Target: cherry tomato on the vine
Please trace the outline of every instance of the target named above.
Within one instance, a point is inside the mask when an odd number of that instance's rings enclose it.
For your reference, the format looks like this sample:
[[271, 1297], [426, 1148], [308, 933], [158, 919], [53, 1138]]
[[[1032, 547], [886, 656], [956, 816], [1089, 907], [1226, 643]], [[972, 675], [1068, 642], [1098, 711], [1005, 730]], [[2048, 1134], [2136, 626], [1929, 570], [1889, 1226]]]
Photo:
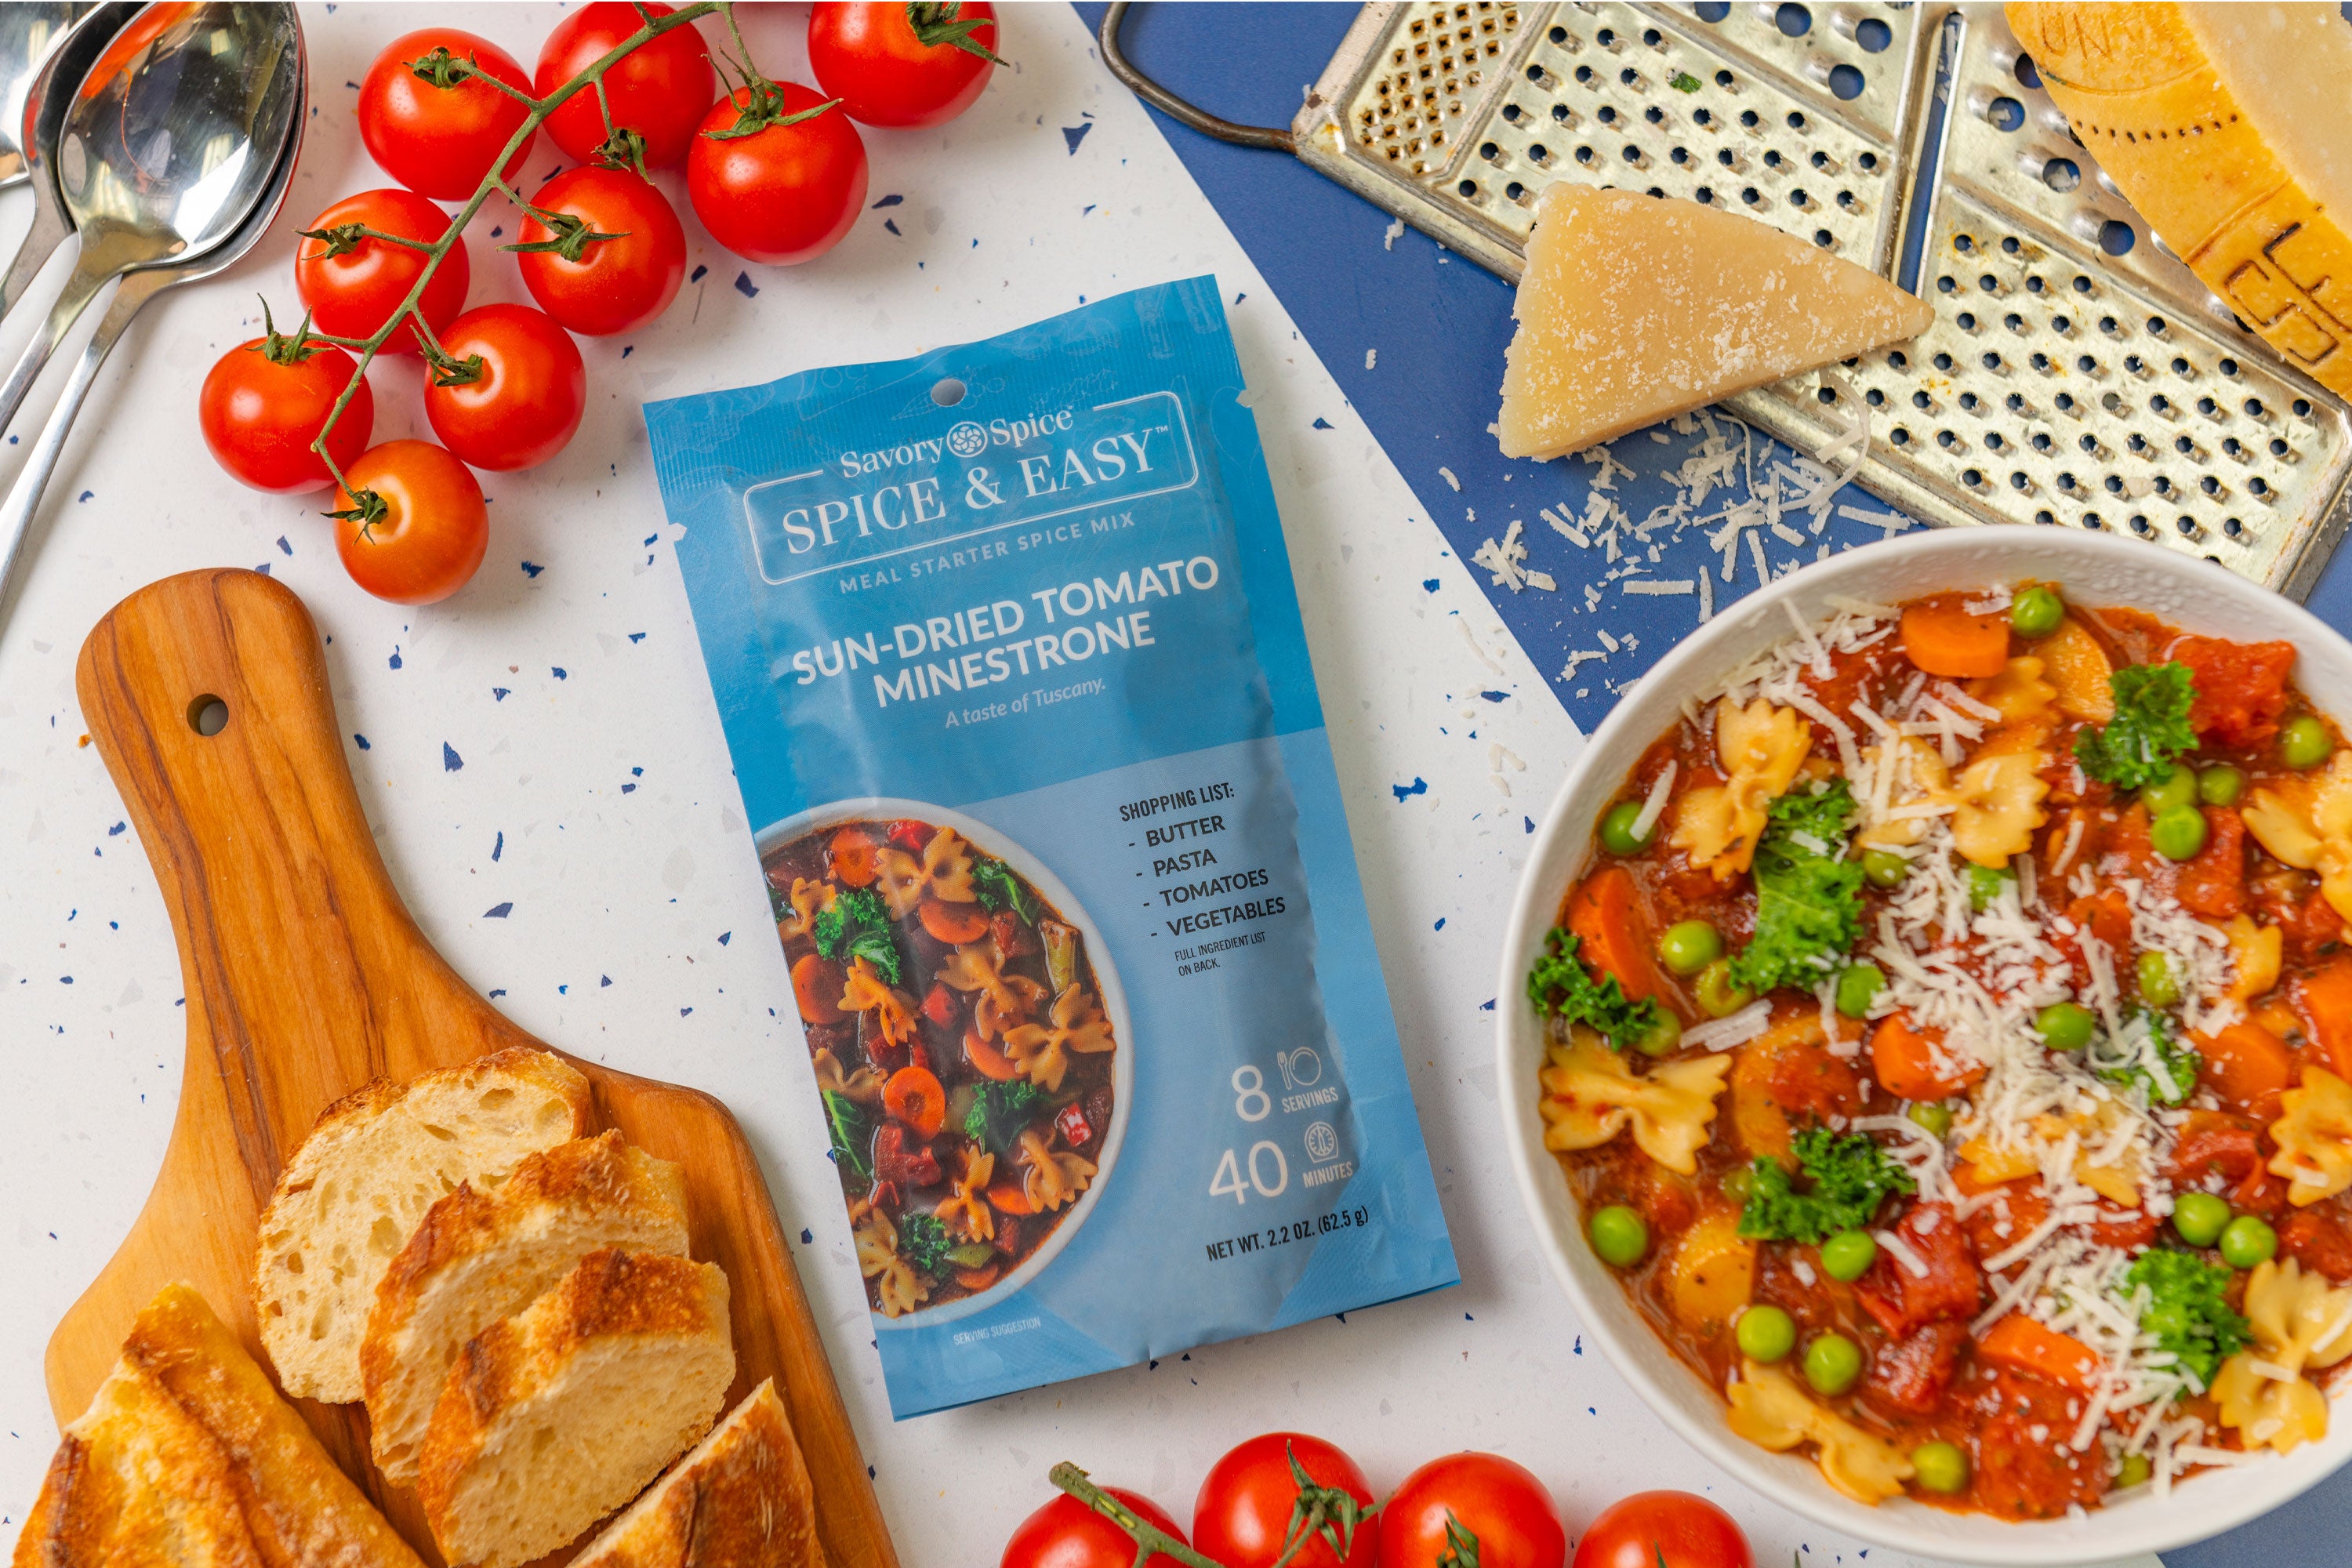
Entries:
[[1458, 1541], [1449, 1542], [1449, 1530], [1476, 1538], [1475, 1561], [1483, 1568], [1562, 1568], [1567, 1561], [1567, 1537], [1549, 1490], [1529, 1470], [1513, 1461], [1492, 1454], [1461, 1453], [1434, 1459], [1411, 1473], [1383, 1507], [1380, 1518], [1380, 1561], [1392, 1568], [1428, 1568], [1451, 1549], [1463, 1563], [1475, 1560]]
[[495, 303], [467, 312], [438, 336], [448, 358], [462, 363], [479, 357], [478, 378], [455, 384], [442, 384], [446, 371], [430, 370], [425, 395], [425, 411], [436, 435], [459, 458], [472, 466], [496, 470], [528, 468], [551, 458], [569, 442], [585, 412], [586, 379], [583, 358], [568, 334], [544, 312], [524, 306]]
[[[332, 474], [311, 447], [356, 369], [356, 362], [339, 347], [311, 343], [298, 347], [299, 336], [273, 331], [224, 353], [205, 378], [200, 396], [199, 420], [208, 448], [222, 467], [243, 484], [268, 492], [291, 495], [332, 485]], [[373, 391], [362, 378], [335, 426], [328, 446], [337, 463], [347, 468], [367, 447], [373, 418]]]
[[[349, 488], [337, 490], [337, 551], [354, 583], [373, 595], [396, 603], [424, 605], [447, 597], [470, 580], [485, 555], [488, 534], [487, 509], [479, 484], [469, 469], [443, 447], [418, 440], [393, 440], [369, 450], [344, 469]], [[380, 516], [362, 517], [353, 491], [370, 491], [381, 505]]]
[[[1192, 1545], [1227, 1568], [1270, 1568], [1281, 1555], [1302, 1503], [1302, 1489], [1291, 1465], [1294, 1458], [1315, 1490], [1305, 1498], [1310, 1507], [1320, 1492], [1323, 1510], [1310, 1523], [1331, 1525], [1330, 1536], [1349, 1542], [1349, 1531], [1337, 1515], [1350, 1499], [1357, 1509], [1370, 1510], [1375, 1498], [1362, 1468], [1336, 1446], [1307, 1435], [1276, 1432], [1248, 1439], [1220, 1458], [1204, 1478], [1195, 1502]], [[1320, 1531], [1289, 1560], [1294, 1568], [1372, 1568], [1378, 1549], [1379, 1528], [1375, 1520], [1354, 1531], [1347, 1556], [1342, 1560]]]
[[1754, 1568], [1754, 1557], [1743, 1531], [1727, 1511], [1703, 1497], [1677, 1490], [1654, 1490], [1630, 1495], [1599, 1514], [1580, 1540], [1573, 1568]]
[[[686, 273], [686, 243], [681, 224], [667, 198], [651, 183], [631, 172], [588, 166], [567, 171], [532, 197], [534, 207], [578, 219], [584, 234], [602, 233], [618, 237], [580, 243], [578, 260], [567, 259], [561, 251], [520, 249], [514, 254], [524, 282], [537, 303], [566, 329], [587, 335], [607, 335], [635, 330], [658, 317], [677, 295]], [[525, 247], [565, 240], [531, 216], [524, 223], [520, 240]]]
[[[318, 331], [331, 336], [362, 339], [373, 335], [402, 304], [426, 264], [425, 253], [409, 247], [353, 236], [347, 247], [341, 241], [305, 237], [299, 247], [294, 268], [297, 289]], [[358, 193], [329, 206], [309, 226], [306, 236], [360, 226], [426, 243], [437, 241], [448, 227], [448, 216], [426, 198], [408, 190], [386, 188]], [[461, 237], [452, 245], [418, 303], [428, 327], [436, 333], [462, 310], [471, 274], [465, 243]], [[419, 351], [412, 322], [388, 338], [383, 352], [415, 353]]]
[[823, 0], [812, 7], [807, 42], [811, 68], [826, 95], [842, 99], [842, 108], [856, 121], [882, 127], [919, 128], [941, 124], [964, 111], [981, 95], [997, 67], [995, 12], [985, 0], [970, 3], [889, 3], [886, 0]]
[[[1004, 1550], [1000, 1568], [1134, 1568], [1137, 1549], [1133, 1541], [1115, 1523], [1067, 1494], [1058, 1494], [1016, 1527]], [[1181, 1542], [1185, 1538], [1169, 1516], [1149, 1499], [1119, 1488], [1102, 1489], [1139, 1516]], [[1160, 1552], [1150, 1559], [1145, 1568], [1182, 1568], [1174, 1559]]]
[[688, 157], [688, 192], [693, 207], [712, 237], [730, 251], [751, 261], [784, 266], [807, 261], [827, 251], [845, 235], [863, 206], [869, 172], [862, 139], [840, 109], [800, 84], [757, 81], [718, 101], [702, 122]]
[[[644, 160], [649, 167], [673, 167], [685, 163], [693, 134], [718, 93], [717, 79], [697, 26], [688, 23], [644, 44], [610, 68], [602, 80], [614, 128], [634, 131], [644, 139]], [[542, 99], [636, 33], [645, 25], [636, 6], [623, 0], [597, 0], [561, 20], [538, 56], [534, 91]], [[570, 159], [587, 163], [607, 139], [604, 117], [593, 85], [578, 91], [542, 121], [545, 131]], [[650, 0], [643, 8], [655, 19], [671, 15], [674, 7]]]
[[[442, 86], [418, 77], [409, 67], [445, 47], [455, 61], [468, 61], [528, 95], [531, 81], [518, 61], [490, 41], [456, 28], [435, 27], [411, 32], [394, 41], [377, 58], [362, 84], [357, 110], [362, 137], [373, 159], [399, 183], [426, 196], [456, 201], [471, 197], [530, 110], [521, 100], [470, 76]], [[527, 159], [532, 142], [525, 141], [501, 172], [511, 181]]]

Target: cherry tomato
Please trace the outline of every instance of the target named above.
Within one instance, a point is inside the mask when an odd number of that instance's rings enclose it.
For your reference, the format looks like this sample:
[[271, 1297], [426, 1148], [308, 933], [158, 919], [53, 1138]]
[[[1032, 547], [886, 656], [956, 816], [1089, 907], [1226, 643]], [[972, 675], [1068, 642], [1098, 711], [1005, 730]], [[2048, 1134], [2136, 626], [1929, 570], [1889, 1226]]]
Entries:
[[[487, 509], [479, 485], [471, 471], [443, 447], [418, 440], [394, 440], [368, 450], [344, 470], [350, 485], [380, 497], [384, 513], [372, 521], [356, 517], [337, 517], [338, 552], [347, 571], [357, 584], [378, 598], [420, 605], [446, 598], [467, 582], [484, 559], [488, 535]], [[355, 510], [351, 490], [337, 490], [337, 512]]]
[[[537, 303], [566, 329], [587, 335], [608, 335], [635, 330], [657, 318], [677, 294], [686, 272], [686, 245], [682, 226], [667, 199], [650, 182], [632, 173], [590, 166], [569, 170], [532, 197], [535, 207], [579, 218], [589, 231], [622, 237], [584, 244], [575, 262], [554, 251], [518, 251], [515, 256], [525, 284]], [[527, 217], [520, 236], [524, 245], [544, 243], [556, 237], [535, 217]]]
[[[1465, 1452], [1433, 1460], [1412, 1472], [1385, 1504], [1380, 1516], [1379, 1560], [1391, 1568], [1427, 1568], [1449, 1551], [1448, 1525], [1475, 1537], [1478, 1568], [1565, 1568], [1568, 1541], [1551, 1494], [1528, 1469], [1496, 1455]], [[1473, 1560], [1467, 1551], [1455, 1552], [1464, 1563]]]
[[1677, 1490], [1654, 1490], [1631, 1495], [1603, 1511], [1582, 1534], [1574, 1560], [1574, 1568], [1754, 1568], [1754, 1556], [1743, 1532], [1727, 1511], [1703, 1497]]
[[[372, 337], [411, 291], [427, 259], [423, 251], [371, 238], [358, 238], [338, 255], [338, 243], [305, 237], [297, 253], [295, 284], [318, 331], [333, 337]], [[428, 243], [438, 240], [449, 226], [447, 216], [425, 197], [406, 190], [385, 188], [359, 193], [328, 207], [308, 226], [308, 236], [352, 225]], [[418, 305], [426, 322], [436, 334], [462, 311], [471, 275], [467, 249], [461, 237], [445, 257]], [[385, 342], [383, 353], [420, 353], [413, 324], [405, 324]]]
[[[313, 344], [296, 350], [292, 336], [271, 332], [223, 354], [207, 376], [200, 394], [200, 425], [209, 448], [221, 466], [243, 484], [268, 492], [290, 494], [320, 489], [334, 482], [323, 460], [310, 447], [356, 369], [355, 360], [339, 347]], [[366, 447], [374, 417], [372, 391], [363, 378], [337, 424], [328, 445], [338, 465], [348, 468]]]
[[[614, 127], [634, 131], [645, 140], [644, 160], [650, 167], [675, 167], [686, 162], [691, 137], [718, 93], [717, 80], [698, 27], [690, 23], [647, 42], [610, 68], [603, 79]], [[541, 48], [535, 75], [535, 90], [542, 99], [638, 31], [644, 24], [636, 6], [623, 0], [597, 0], [561, 20]], [[604, 118], [593, 86], [577, 92], [543, 121], [543, 128], [568, 157], [584, 164], [607, 139]], [[643, 8], [656, 19], [671, 15], [673, 6], [650, 1]]]
[[[1315, 1486], [1341, 1492], [1367, 1510], [1374, 1497], [1366, 1475], [1347, 1454], [1329, 1443], [1300, 1433], [1269, 1433], [1244, 1442], [1219, 1459], [1205, 1477], [1195, 1502], [1192, 1545], [1228, 1568], [1269, 1568], [1281, 1556], [1302, 1491], [1290, 1462], [1294, 1457]], [[1375, 1521], [1358, 1530], [1344, 1562], [1319, 1535], [1289, 1560], [1296, 1568], [1371, 1568], [1378, 1548], [1378, 1527]]]
[[688, 188], [692, 206], [714, 239], [735, 254], [756, 262], [788, 266], [811, 259], [829, 249], [845, 235], [863, 205], [869, 174], [862, 139], [836, 106], [792, 124], [767, 123], [743, 136], [715, 140], [712, 132], [730, 131], [747, 120], [771, 121], [816, 109], [826, 101], [800, 84], [759, 84], [737, 89], [711, 108], [694, 140], [688, 161]]
[[856, 121], [877, 126], [908, 128], [933, 127], [959, 116], [981, 96], [995, 68], [996, 23], [992, 5], [982, 0], [963, 5], [825, 1], [812, 6], [807, 44], [810, 65], [826, 96], [841, 98], [843, 109]]
[[[1013, 1531], [1002, 1556], [1001, 1568], [1133, 1568], [1137, 1549], [1131, 1538], [1115, 1523], [1067, 1494], [1061, 1494], [1031, 1514]], [[1150, 1500], [1119, 1488], [1103, 1489], [1139, 1516], [1181, 1542], [1185, 1538], [1171, 1518]], [[1145, 1568], [1182, 1568], [1173, 1558], [1161, 1552], [1150, 1557]]]
[[436, 372], [425, 391], [425, 411], [434, 431], [454, 454], [474, 467], [507, 471], [536, 466], [562, 451], [580, 425], [586, 401], [586, 376], [581, 354], [566, 332], [545, 313], [522, 305], [492, 304], [467, 312], [440, 335], [441, 345], [452, 359], [463, 362], [478, 355], [483, 364], [478, 380], [454, 385], [441, 385]]
[[[483, 81], [468, 78], [442, 88], [415, 75], [408, 66], [443, 47], [458, 60], [468, 60], [528, 95], [532, 84], [518, 61], [488, 40], [455, 28], [435, 27], [411, 32], [394, 41], [377, 58], [362, 84], [357, 111], [362, 139], [373, 159], [399, 183], [424, 195], [447, 200], [469, 199], [529, 112], [522, 101]], [[511, 181], [529, 156], [531, 142], [528, 140], [506, 164], [502, 175]]]

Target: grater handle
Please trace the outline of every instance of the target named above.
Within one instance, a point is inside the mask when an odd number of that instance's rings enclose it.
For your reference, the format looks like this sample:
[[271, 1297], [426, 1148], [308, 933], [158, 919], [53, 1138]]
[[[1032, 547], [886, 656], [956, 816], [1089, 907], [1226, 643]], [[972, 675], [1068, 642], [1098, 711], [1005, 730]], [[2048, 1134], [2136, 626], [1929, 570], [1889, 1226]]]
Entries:
[[1121, 24], [1130, 6], [1129, 0], [1117, 0], [1107, 8], [1098, 31], [1098, 41], [1104, 61], [1114, 76], [1143, 100], [1198, 132], [1234, 144], [1294, 153], [1297, 145], [1289, 130], [1244, 125], [1215, 116], [1172, 93], [1139, 70], [1123, 54], [1118, 37]]

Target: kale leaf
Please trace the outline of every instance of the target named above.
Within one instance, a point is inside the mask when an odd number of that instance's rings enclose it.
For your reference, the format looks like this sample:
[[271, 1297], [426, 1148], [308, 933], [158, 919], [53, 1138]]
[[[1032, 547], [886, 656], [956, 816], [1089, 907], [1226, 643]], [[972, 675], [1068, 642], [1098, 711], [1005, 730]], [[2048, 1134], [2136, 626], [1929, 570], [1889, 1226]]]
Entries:
[[1528, 974], [1528, 994], [1538, 1016], [1552, 1014], [1570, 1024], [1583, 1024], [1602, 1036], [1612, 1048], [1622, 1050], [1658, 1026], [1661, 1016], [1657, 1002], [1648, 997], [1636, 1002], [1626, 997], [1616, 975], [1606, 975], [1596, 983], [1576, 956], [1581, 939], [1564, 929], [1555, 928], [1549, 934], [1545, 953], [1538, 958]]
[[1792, 1145], [1810, 1190], [1799, 1192], [1790, 1173], [1779, 1161], [1761, 1156], [1753, 1163], [1750, 1189], [1738, 1224], [1738, 1234], [1746, 1237], [1817, 1243], [1829, 1236], [1868, 1226], [1885, 1196], [1916, 1192], [1914, 1177], [1865, 1133], [1838, 1134], [1819, 1126], [1798, 1131]]
[[861, 956], [894, 988], [901, 984], [903, 961], [896, 934], [881, 897], [870, 888], [856, 888], [841, 890], [830, 907], [816, 915], [811, 932], [820, 955], [845, 962]]
[[1003, 1158], [1012, 1156], [1021, 1132], [1025, 1130], [1043, 1096], [1034, 1084], [1024, 1079], [1003, 1082], [986, 1081], [979, 1084], [973, 1102], [963, 1121], [965, 1134]]
[[2156, 1336], [2160, 1349], [2173, 1352], [2179, 1366], [2193, 1373], [2201, 1385], [2210, 1387], [2222, 1360], [2252, 1342], [2249, 1321], [2228, 1305], [2224, 1296], [2233, 1271], [2185, 1252], [2160, 1247], [2144, 1252], [2123, 1275], [2122, 1293], [2127, 1300], [2139, 1288], [2146, 1288], [2149, 1300], [2139, 1314], [2139, 1329]]
[[2189, 717], [2196, 695], [2191, 671], [2186, 665], [2174, 662], [2157, 665], [2129, 666], [2113, 671], [2109, 682], [2116, 711], [2105, 728], [2084, 727], [2077, 735], [2074, 751], [2085, 774], [2127, 792], [2169, 774], [2174, 757], [2194, 750], [2198, 742]]
[[971, 873], [971, 881], [978, 901], [992, 913], [1010, 909], [1024, 921], [1034, 925], [1036, 920], [1035, 903], [1024, 884], [1003, 862], [991, 858], [975, 857]]
[[2123, 1087], [2142, 1089], [2150, 1103], [2175, 1107], [2185, 1102], [2195, 1089], [2202, 1058], [2191, 1044], [2175, 1039], [2162, 1014], [2142, 1006], [2126, 1020], [2120, 1038], [2100, 1041], [2089, 1059], [2101, 1079]]
[[833, 1149], [837, 1161], [863, 1178], [871, 1179], [873, 1173], [868, 1149], [871, 1130], [868, 1113], [855, 1100], [836, 1090], [823, 1090], [822, 1095]]
[[927, 1274], [938, 1274], [946, 1264], [948, 1253], [955, 1244], [940, 1221], [931, 1214], [910, 1208], [898, 1218], [898, 1250], [917, 1269]]
[[1859, 862], [1844, 858], [1845, 837], [1856, 809], [1847, 782], [1841, 776], [1819, 793], [1782, 795], [1768, 807], [1768, 825], [1754, 857], [1753, 877], [1759, 898], [1752, 940], [1730, 963], [1734, 984], [1760, 994], [1787, 984], [1811, 990], [1829, 970], [1824, 961], [1845, 953], [1861, 934], [1863, 869]]

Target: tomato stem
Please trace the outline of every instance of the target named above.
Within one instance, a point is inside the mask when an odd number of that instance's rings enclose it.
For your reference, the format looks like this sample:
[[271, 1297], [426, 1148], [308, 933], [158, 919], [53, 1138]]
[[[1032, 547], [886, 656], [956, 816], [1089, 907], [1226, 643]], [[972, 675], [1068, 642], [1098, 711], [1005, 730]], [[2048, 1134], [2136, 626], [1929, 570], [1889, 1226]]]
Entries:
[[[1346, 1563], [1350, 1555], [1356, 1531], [1380, 1511], [1379, 1502], [1367, 1509], [1344, 1489], [1316, 1484], [1297, 1458], [1293, 1446], [1286, 1443], [1285, 1450], [1297, 1490], [1284, 1549], [1271, 1568], [1286, 1568], [1313, 1541], [1320, 1539], [1331, 1548], [1336, 1562]], [[1463, 1568], [1476, 1568], [1474, 1545], [1472, 1557]]]
[[1137, 1542], [1138, 1552], [1133, 1568], [1145, 1568], [1155, 1555], [1163, 1554], [1190, 1568], [1225, 1568], [1149, 1522], [1087, 1479], [1087, 1472], [1066, 1460], [1054, 1466], [1048, 1476], [1053, 1485], [1116, 1524]]
[[955, 0], [910, 0], [906, 8], [909, 26], [918, 42], [927, 47], [948, 47], [962, 50], [995, 66], [1004, 66], [1008, 63], [988, 47], [971, 36], [981, 26], [992, 25], [987, 18], [961, 18], [961, 5]]

